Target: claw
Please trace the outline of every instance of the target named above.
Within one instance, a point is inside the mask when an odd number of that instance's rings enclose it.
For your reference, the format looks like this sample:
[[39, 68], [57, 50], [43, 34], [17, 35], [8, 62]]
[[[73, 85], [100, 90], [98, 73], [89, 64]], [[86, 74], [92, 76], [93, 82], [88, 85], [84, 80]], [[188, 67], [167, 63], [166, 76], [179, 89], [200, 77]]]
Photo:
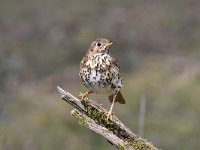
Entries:
[[78, 97], [82, 99], [83, 100], [88, 100], [89, 92], [81, 93], [81, 91]]
[[107, 123], [109, 119], [112, 120], [112, 110], [109, 110], [108, 114], [107, 115]]

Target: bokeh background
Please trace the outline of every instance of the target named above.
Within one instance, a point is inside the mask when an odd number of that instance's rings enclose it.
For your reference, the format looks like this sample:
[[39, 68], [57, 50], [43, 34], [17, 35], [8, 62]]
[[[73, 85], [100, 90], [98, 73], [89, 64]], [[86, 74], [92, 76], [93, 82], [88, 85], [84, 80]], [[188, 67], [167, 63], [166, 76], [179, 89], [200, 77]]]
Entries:
[[[5, 150], [19, 149], [24, 150], [51, 150], [60, 149], [79, 150], [83, 149], [98, 150], [115, 150], [106, 140], [81, 126], [77, 122], [70, 114], [72, 107], [60, 99], [60, 96], [56, 90], [56, 86], [59, 85], [73, 94], [78, 95], [80, 91], [87, 91], [80, 83], [78, 74], [80, 61], [92, 41], [100, 36], [117, 42], [112, 48], [112, 55], [118, 58], [124, 80], [123, 94], [127, 101], [126, 105], [115, 104], [114, 112], [133, 132], [138, 133], [138, 120], [141, 97], [146, 97], [146, 116], [144, 128], [144, 137], [154, 143], [154, 145], [162, 149], [175, 149], [179, 150], [198, 149], [200, 145], [200, 54], [200, 1], [194, 0], [183, 0], [179, 1], [167, 0], [163, 1], [153, 0], [144, 1], [140, 0], [92, 0], [70, 0], [1, 0], [0, 9], [0, 149]], [[106, 97], [93, 95], [92, 97], [106, 108], [111, 107]]]

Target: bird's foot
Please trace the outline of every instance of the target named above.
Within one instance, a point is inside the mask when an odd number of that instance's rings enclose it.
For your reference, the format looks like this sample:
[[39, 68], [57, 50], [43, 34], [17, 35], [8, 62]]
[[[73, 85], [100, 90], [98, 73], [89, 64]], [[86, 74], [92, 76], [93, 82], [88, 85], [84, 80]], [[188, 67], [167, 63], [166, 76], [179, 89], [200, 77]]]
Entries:
[[108, 123], [109, 118], [111, 121], [112, 119], [112, 110], [109, 110], [107, 115], [107, 119], [106, 119]]
[[88, 99], [89, 93], [90, 92], [81, 93], [81, 91], [78, 97], [83, 100], [88, 100], [89, 98]]

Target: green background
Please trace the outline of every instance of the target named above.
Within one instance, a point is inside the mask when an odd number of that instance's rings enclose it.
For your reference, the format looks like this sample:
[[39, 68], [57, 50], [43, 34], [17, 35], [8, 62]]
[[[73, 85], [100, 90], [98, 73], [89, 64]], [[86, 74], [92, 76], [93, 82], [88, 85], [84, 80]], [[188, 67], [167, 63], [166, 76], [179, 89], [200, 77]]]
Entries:
[[[141, 97], [146, 96], [146, 116], [144, 130], [144, 137], [161, 149], [175, 149], [179, 150], [198, 149], [200, 145], [200, 66], [200, 1], [194, 0], [167, 0], [163, 1], [153, 0], [103, 0], [99, 1], [95, 0], [70, 0], [1, 0], [0, 9], [0, 149], [11, 150], [15, 149], [28, 150], [62, 150], [66, 149], [73, 150], [85, 149], [98, 150], [107, 150], [116, 149], [104, 139], [78, 124], [76, 120], [70, 115], [71, 106], [61, 100], [56, 88], [57, 84], [77, 96], [80, 91], [87, 91], [80, 82], [78, 74], [80, 61], [92, 41], [100, 37], [107, 38], [116, 42], [111, 49], [112, 54], [118, 59], [124, 81], [122, 92], [127, 102], [126, 105], [114, 104], [114, 112], [133, 132], [138, 133], [138, 124], [140, 101]], [[111, 107], [106, 96], [92, 94], [91, 97], [106, 108]]]

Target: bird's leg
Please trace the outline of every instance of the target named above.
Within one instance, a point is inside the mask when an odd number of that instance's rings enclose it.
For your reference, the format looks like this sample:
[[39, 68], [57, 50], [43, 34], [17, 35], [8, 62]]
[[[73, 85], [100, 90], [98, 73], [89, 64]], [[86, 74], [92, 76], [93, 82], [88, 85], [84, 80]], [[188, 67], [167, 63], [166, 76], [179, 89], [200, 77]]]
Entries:
[[89, 92], [81, 93], [81, 91], [78, 97], [82, 99], [83, 100], [88, 100], [89, 94], [94, 93], [91, 91], [87, 91]]
[[107, 115], [107, 122], [109, 118], [111, 121], [112, 119], [112, 112], [114, 104], [117, 94], [114, 94], [113, 96], [113, 100], [109, 111]]

